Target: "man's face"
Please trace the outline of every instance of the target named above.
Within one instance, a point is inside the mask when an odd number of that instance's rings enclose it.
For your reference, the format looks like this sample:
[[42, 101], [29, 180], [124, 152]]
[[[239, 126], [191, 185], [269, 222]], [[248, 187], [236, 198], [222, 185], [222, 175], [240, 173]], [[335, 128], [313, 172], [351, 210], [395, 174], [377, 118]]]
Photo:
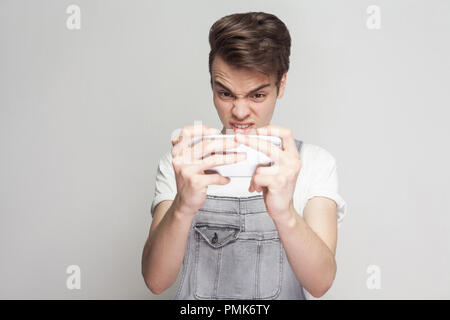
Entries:
[[[224, 61], [220, 56], [216, 56], [212, 65], [212, 84], [214, 105], [217, 110], [220, 119], [223, 124], [222, 134], [229, 133], [233, 133], [254, 134], [256, 128], [262, 127], [269, 124], [273, 114], [275, 105], [277, 98], [281, 98], [284, 92], [286, 78], [286, 74], [283, 75], [278, 93], [275, 83], [275, 76], [267, 76], [255, 70], [247, 68], [238, 68], [231, 66]], [[238, 128], [246, 125], [250, 126], [247, 128]]]

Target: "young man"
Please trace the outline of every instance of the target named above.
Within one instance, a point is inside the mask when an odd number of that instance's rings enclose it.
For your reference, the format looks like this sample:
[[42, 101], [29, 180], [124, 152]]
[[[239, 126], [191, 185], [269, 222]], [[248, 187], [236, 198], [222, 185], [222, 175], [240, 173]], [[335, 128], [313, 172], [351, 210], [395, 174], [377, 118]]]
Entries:
[[[336, 272], [335, 254], [337, 239], [337, 228], [346, 212], [346, 202], [339, 196], [335, 158], [323, 148], [294, 139], [291, 130], [270, 124], [276, 102], [284, 93], [289, 62], [291, 39], [285, 24], [273, 15], [260, 12], [224, 16], [212, 26], [209, 36], [210, 47], [209, 66], [214, 103], [223, 126], [222, 134], [231, 130], [237, 134], [235, 139], [229, 139], [225, 144], [217, 140], [201, 141], [201, 153], [194, 162], [185, 161], [186, 154], [192, 157], [191, 137], [196, 136], [195, 127], [184, 127], [178, 139], [174, 140], [172, 151], [161, 158], [156, 179], [155, 195], [151, 210], [153, 219], [142, 257], [142, 274], [149, 289], [156, 294], [162, 293], [174, 283], [181, 269], [180, 283], [175, 299], [305, 299], [305, 292], [319, 298], [332, 286]], [[282, 140], [282, 146], [272, 167], [259, 167], [252, 177], [237, 177], [229, 178], [205, 172], [215, 166], [240, 161], [244, 158], [230, 158], [220, 152], [240, 144], [256, 148], [269, 156], [273, 155], [273, 150], [249, 137], [249, 133], [261, 135], [278, 135]], [[218, 134], [214, 129], [204, 126], [201, 135]]]

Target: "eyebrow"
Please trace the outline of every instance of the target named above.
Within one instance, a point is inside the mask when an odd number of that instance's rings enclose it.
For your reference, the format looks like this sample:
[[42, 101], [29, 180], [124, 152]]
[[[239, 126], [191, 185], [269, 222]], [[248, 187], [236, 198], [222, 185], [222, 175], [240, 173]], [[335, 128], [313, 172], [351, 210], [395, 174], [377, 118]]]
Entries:
[[[247, 95], [253, 93], [266, 87], [270, 86], [270, 83], [266, 83], [268, 84], [264, 84], [254, 89], [250, 90], [247, 94]], [[234, 94], [231, 90], [221, 83], [219, 81], [215, 80], [214, 83], [219, 86]]]

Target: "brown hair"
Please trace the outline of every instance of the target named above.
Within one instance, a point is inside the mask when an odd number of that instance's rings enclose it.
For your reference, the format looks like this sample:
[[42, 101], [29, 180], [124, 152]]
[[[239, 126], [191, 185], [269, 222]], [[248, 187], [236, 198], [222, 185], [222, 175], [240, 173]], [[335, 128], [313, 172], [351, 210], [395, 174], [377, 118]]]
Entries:
[[291, 41], [289, 32], [285, 24], [274, 15], [262, 12], [249, 12], [229, 15], [222, 18], [215, 22], [212, 26], [209, 33], [209, 41], [211, 49], [209, 56], [209, 70], [211, 77], [211, 86], [212, 84], [212, 64], [216, 56], [220, 56], [226, 63], [236, 67], [245, 67], [254, 69], [269, 76], [275, 73], [277, 90], [279, 89], [280, 81], [284, 73], [288, 71]]

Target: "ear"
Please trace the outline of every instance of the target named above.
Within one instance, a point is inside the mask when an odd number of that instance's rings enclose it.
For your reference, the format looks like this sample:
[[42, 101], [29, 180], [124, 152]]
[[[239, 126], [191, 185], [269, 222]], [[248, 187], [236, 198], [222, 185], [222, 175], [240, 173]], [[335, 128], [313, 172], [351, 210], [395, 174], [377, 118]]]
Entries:
[[286, 81], [287, 73], [284, 73], [280, 81], [280, 85], [277, 98], [280, 99], [283, 97], [286, 84]]

